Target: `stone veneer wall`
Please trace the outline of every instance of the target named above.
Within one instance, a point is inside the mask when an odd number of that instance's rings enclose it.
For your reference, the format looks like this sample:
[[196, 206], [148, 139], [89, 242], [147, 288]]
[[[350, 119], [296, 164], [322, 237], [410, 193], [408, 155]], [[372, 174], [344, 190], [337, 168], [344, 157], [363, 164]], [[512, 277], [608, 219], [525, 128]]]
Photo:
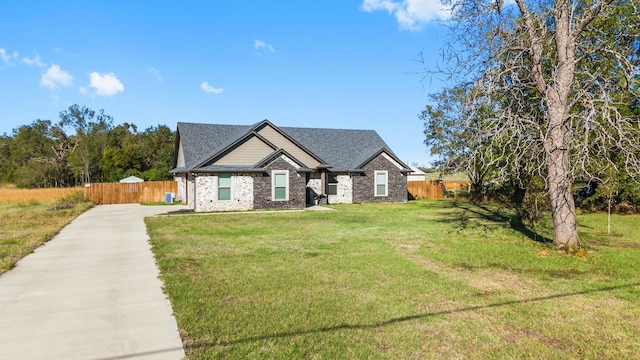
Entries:
[[231, 200], [218, 200], [218, 178], [217, 174], [203, 174], [196, 177], [196, 186], [195, 211], [202, 212], [240, 210], [248, 210], [253, 208], [253, 178], [251, 175], [231, 174]]
[[323, 194], [324, 190], [322, 189], [322, 185], [320, 175], [319, 173], [313, 173], [309, 174], [309, 178], [310, 177], [308, 182], [307, 185], [311, 190], [317, 194]]
[[[390, 161], [383, 153], [367, 164], [364, 168], [364, 175], [353, 177], [353, 202], [357, 203], [376, 202], [407, 202], [407, 181], [406, 177], [394, 163]], [[384, 171], [388, 171], [388, 196], [375, 196], [375, 171]]]
[[186, 182], [185, 191], [186, 199], [183, 200], [183, 204], [184, 202], [190, 209], [195, 210], [194, 195], [194, 187], [195, 183], [194, 180], [194, 176], [190, 174], [186, 175], [185, 184]]
[[[266, 167], [265, 168], [267, 173], [253, 179], [253, 196], [255, 209], [284, 208], [304, 208], [306, 204], [306, 176], [297, 172], [297, 170], [292, 161], [284, 156], [281, 156]], [[289, 201], [276, 201], [272, 200], [272, 183], [271, 170], [289, 170]]]
[[327, 200], [329, 204], [352, 203], [353, 201], [353, 181], [351, 175], [337, 175], [337, 195], [329, 195]]
[[[315, 172], [308, 174], [307, 189], [306, 195], [307, 199], [307, 205], [314, 205], [314, 195], [320, 195], [324, 193], [321, 180], [320, 173]], [[319, 204], [326, 203], [326, 198], [321, 198], [323, 199], [319, 199]]]
[[177, 183], [177, 187], [176, 200], [182, 202], [183, 204], [185, 200], [186, 182], [185, 175], [181, 175], [179, 176], [174, 176], [174, 179]]

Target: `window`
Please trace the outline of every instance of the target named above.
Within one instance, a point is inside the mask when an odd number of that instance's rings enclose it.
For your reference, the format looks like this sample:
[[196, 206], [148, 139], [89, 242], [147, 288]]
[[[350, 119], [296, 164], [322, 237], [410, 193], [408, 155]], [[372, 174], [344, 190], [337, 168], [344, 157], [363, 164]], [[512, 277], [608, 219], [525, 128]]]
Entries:
[[388, 172], [386, 171], [375, 171], [375, 196], [388, 196]]
[[337, 195], [337, 187], [338, 183], [337, 176], [336, 174], [328, 174], [327, 181], [327, 195]]
[[218, 200], [231, 200], [231, 178], [230, 174], [219, 174], [218, 179]]
[[275, 201], [285, 201], [289, 200], [288, 191], [288, 182], [289, 184], [288, 178], [289, 176], [288, 171], [272, 171], [272, 199]]

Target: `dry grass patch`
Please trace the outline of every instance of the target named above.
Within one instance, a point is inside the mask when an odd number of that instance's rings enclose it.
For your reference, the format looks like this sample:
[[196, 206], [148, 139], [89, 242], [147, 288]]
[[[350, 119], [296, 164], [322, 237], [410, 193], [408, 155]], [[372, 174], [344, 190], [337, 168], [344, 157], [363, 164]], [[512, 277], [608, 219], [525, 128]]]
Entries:
[[63, 227], [80, 214], [90, 208], [90, 204], [84, 201], [82, 189], [47, 189], [25, 190], [5, 186], [0, 188], [0, 274], [9, 270], [22, 258], [47, 241], [54, 237]]
[[0, 186], [0, 203], [6, 203], [15, 205], [20, 204], [25, 204], [50, 203], [65, 197], [77, 194], [79, 192], [83, 192], [83, 188], [54, 188], [32, 189], [19, 189], [12, 185], [5, 184]]

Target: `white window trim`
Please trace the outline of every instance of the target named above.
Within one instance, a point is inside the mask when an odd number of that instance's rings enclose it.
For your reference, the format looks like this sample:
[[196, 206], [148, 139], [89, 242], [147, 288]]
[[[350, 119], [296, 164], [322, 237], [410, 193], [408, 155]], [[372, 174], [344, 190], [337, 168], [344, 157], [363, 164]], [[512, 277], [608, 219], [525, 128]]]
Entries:
[[[385, 171], [374, 171], [374, 189], [373, 189], [375, 198], [376, 197], [384, 197], [388, 196], [389, 188], [389, 182], [388, 171], [384, 170]], [[385, 177], [385, 194], [383, 195], [378, 195], [377, 191], [378, 185], [378, 175], [382, 173]]]
[[[230, 198], [227, 200], [222, 200], [219, 198], [220, 194], [220, 175], [216, 176], [216, 199], [219, 201], [231, 201], [233, 198], [233, 190], [232, 181], [233, 177], [231, 174], [227, 174], [229, 175], [229, 187]], [[221, 188], [225, 188], [227, 187], [223, 187]]]
[[[289, 170], [272, 170], [271, 173], [272, 182], [271, 191], [271, 197], [272, 201], [289, 201]], [[278, 174], [284, 174], [286, 179], [285, 190], [286, 195], [285, 199], [276, 199], [275, 192], [276, 187], [275, 180], [275, 175]]]

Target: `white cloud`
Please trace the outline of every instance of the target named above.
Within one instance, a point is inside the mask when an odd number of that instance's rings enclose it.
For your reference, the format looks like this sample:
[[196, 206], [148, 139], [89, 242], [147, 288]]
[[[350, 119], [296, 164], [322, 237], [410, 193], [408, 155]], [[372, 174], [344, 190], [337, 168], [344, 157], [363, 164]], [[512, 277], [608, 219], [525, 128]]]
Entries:
[[59, 86], [68, 86], [72, 84], [73, 77], [68, 73], [62, 70], [58, 65], [52, 64], [47, 70], [47, 71], [42, 74], [41, 79], [41, 85], [49, 88], [53, 89]]
[[448, 20], [451, 15], [450, 9], [444, 5], [438, 0], [363, 0], [361, 7], [362, 11], [370, 12], [379, 11], [386, 11], [395, 17], [401, 29], [413, 31], [420, 31], [427, 22], [439, 20]]
[[211, 86], [205, 81], [203, 81], [200, 85], [201, 88], [204, 92], [218, 94], [222, 93], [225, 90], [222, 88], [215, 88]]
[[112, 96], [120, 92], [124, 91], [124, 86], [116, 76], [115, 74], [111, 73], [107, 73], [101, 74], [93, 71], [90, 75], [90, 87], [96, 89], [96, 94], [100, 96]]
[[18, 57], [18, 53], [14, 51], [12, 54], [8, 53], [5, 49], [1, 48], [0, 49], [0, 61], [1, 59], [3, 63], [9, 64], [11, 60], [16, 58]]
[[275, 49], [269, 44], [264, 42], [264, 41], [255, 39], [257, 40], [254, 40], [254, 45], [255, 49], [262, 51], [267, 51], [271, 53], [275, 53]]
[[24, 57], [21, 61], [26, 64], [32, 66], [30, 65], [34, 65], [40, 67], [45, 67], [46, 65], [41, 60], [39, 55], [36, 55], [33, 59], [27, 58], [29, 57]]
[[164, 79], [161, 72], [157, 69], [153, 67], [148, 67], [150, 68], [147, 68], [148, 73], [149, 73], [155, 77], [158, 81], [163, 81]]

